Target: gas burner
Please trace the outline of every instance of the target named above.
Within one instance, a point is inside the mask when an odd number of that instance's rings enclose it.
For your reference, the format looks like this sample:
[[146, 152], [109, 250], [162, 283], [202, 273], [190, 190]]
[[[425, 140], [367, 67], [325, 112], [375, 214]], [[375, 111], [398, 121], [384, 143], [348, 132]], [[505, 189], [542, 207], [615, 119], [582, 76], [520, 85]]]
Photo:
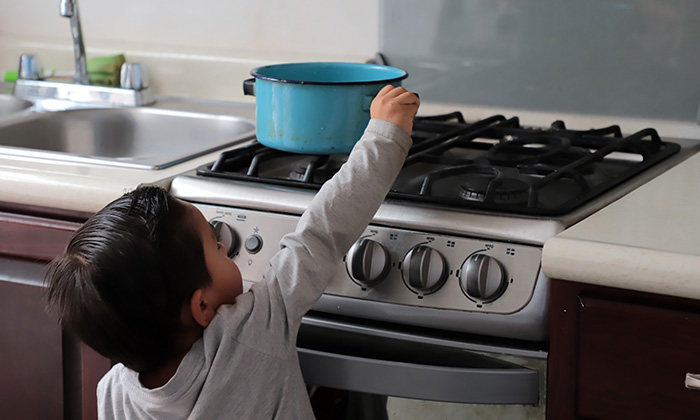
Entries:
[[522, 173], [528, 173], [529, 170], [553, 172], [558, 170], [562, 170], [573, 164], [575, 167], [575, 171], [583, 175], [593, 175], [597, 172], [601, 172], [602, 168], [596, 168], [594, 162], [580, 164], [585, 160], [590, 158], [593, 153], [589, 150], [584, 148], [572, 146], [557, 154], [543, 158], [534, 163], [525, 165], [518, 165], [518, 170]]
[[534, 164], [558, 155], [568, 149], [570, 145], [570, 141], [566, 138], [557, 136], [538, 136], [540, 135], [527, 138], [518, 138], [511, 140], [502, 141], [497, 144], [487, 151], [486, 156], [491, 164], [512, 167], [523, 164]]
[[[529, 185], [516, 173], [506, 174], [494, 167], [478, 165], [466, 165], [435, 171], [426, 176], [421, 187], [420, 196], [444, 196], [444, 185], [456, 185], [450, 181], [456, 180], [461, 182], [459, 189], [456, 194], [463, 199], [470, 201], [497, 204], [516, 205], [527, 204]], [[443, 188], [436, 187], [439, 183], [443, 185]]]
[[326, 155], [315, 155], [302, 158], [293, 164], [293, 168], [289, 175], [291, 180], [307, 183], [321, 184], [331, 178], [337, 172], [344, 162]]
[[529, 188], [528, 183], [518, 178], [506, 177], [499, 173], [498, 175], [484, 174], [471, 174], [463, 178], [461, 185], [460, 197], [466, 200], [480, 202], [491, 202], [497, 204], [515, 205], [522, 204], [527, 204]]

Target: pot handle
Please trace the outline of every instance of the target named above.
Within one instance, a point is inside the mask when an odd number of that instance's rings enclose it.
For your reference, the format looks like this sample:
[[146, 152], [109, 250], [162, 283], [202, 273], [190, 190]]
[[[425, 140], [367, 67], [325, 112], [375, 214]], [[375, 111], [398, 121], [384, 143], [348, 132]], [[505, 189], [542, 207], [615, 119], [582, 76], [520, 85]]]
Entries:
[[244, 95], [256, 96], [255, 95], [255, 78], [250, 78], [243, 81], [243, 91]]
[[362, 111], [369, 111], [370, 109], [371, 104], [374, 99], [376, 95], [365, 95], [362, 100]]

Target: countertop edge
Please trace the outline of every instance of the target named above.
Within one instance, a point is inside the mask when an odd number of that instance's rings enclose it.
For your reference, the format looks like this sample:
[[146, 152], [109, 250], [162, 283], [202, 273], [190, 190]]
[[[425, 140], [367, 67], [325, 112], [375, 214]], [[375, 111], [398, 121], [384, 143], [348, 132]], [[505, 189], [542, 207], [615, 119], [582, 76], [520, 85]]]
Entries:
[[649, 249], [561, 237], [553, 237], [545, 243], [542, 259], [542, 270], [547, 277], [551, 278], [652, 293], [656, 294], [696, 299], [700, 299], [700, 256], [674, 253]]

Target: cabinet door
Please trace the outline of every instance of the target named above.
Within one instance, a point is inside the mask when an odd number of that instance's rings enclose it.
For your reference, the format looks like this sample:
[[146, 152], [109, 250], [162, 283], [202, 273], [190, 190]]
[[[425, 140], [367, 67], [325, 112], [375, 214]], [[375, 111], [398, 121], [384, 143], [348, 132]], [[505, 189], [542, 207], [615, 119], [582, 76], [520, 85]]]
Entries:
[[60, 328], [44, 311], [43, 287], [34, 285], [0, 281], [0, 373], [0, 418], [33, 419], [64, 419], [64, 406], [62, 334]]
[[73, 232], [79, 227], [80, 223], [19, 214], [0, 212], [0, 373], [0, 418], [37, 419], [93, 420], [97, 418], [96, 388], [98, 380], [111, 368], [111, 362], [98, 354], [75, 337], [60, 330], [55, 321], [45, 313], [43, 278], [44, 262], [49, 261], [64, 250]]
[[0, 373], [0, 419], [36, 419], [93, 420], [97, 419], [96, 390], [97, 382], [111, 368], [111, 362], [97, 353], [72, 335], [61, 331], [56, 321], [45, 312], [45, 290], [43, 283], [44, 264], [5, 258], [0, 255]]
[[662, 419], [667, 420], [700, 418], [700, 391], [685, 389], [685, 373], [700, 373], [700, 313], [626, 302], [622, 300], [583, 295], [580, 296], [578, 358], [577, 374], [578, 378], [578, 415], [587, 418], [605, 420], [632, 419]]

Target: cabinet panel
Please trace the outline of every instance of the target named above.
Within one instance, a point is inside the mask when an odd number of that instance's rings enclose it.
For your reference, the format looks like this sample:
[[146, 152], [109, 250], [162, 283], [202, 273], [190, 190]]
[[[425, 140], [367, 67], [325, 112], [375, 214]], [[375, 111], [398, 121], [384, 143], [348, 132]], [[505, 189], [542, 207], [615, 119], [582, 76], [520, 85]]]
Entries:
[[28, 258], [38, 261], [49, 261], [64, 251], [73, 232], [79, 228], [80, 223], [30, 216], [0, 212], [0, 255]]
[[63, 419], [64, 408], [63, 370], [62, 365], [62, 334], [60, 328], [44, 311], [43, 288], [38, 286], [0, 281], [0, 372], [0, 405], [1, 409], [0, 416], [4, 418], [39, 419]]
[[700, 373], [700, 313], [634, 303], [580, 294], [578, 356], [578, 414], [583, 417], [605, 420], [628, 419], [687, 419], [700, 417], [700, 391], [692, 391], [684, 388], [685, 373]]
[[0, 211], [0, 372], [0, 418], [87, 420], [97, 419], [96, 390], [97, 381], [111, 368], [111, 362], [97, 353], [73, 336], [62, 332], [55, 321], [44, 311], [45, 301], [43, 282], [44, 264], [63, 252], [71, 236], [87, 216], [70, 215], [69, 220], [61, 220], [39, 215], [30, 215]]

